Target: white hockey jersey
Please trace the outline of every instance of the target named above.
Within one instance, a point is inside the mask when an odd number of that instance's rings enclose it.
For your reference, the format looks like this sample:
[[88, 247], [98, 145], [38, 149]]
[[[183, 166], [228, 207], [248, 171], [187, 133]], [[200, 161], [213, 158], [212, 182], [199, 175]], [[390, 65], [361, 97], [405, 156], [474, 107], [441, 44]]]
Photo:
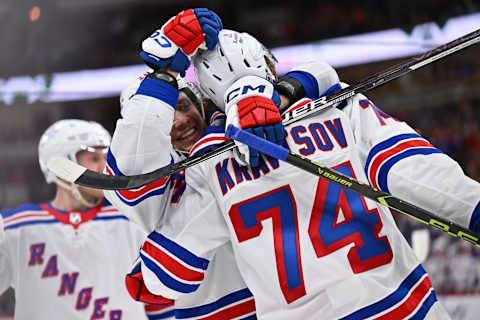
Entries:
[[[123, 107], [121, 111], [122, 118], [118, 120], [107, 157], [106, 173], [113, 175], [130, 175], [150, 172], [180, 160], [181, 158], [173, 149], [170, 142], [170, 129], [173, 122], [175, 105], [178, 98], [178, 91], [171, 86], [161, 81], [147, 78], [138, 83], [139, 87], [136, 93]], [[184, 176], [182, 172], [139, 188], [131, 190], [105, 191], [105, 196], [115, 207], [119, 208], [136, 223], [149, 232], [159, 223], [173, 191], [180, 192], [184, 183]], [[152, 198], [156, 201], [144, 201]]]
[[[145, 236], [143, 231], [107, 202], [103, 204], [83, 212], [74, 211], [66, 212], [54, 209], [49, 203], [39, 204], [26, 204], [14, 209], [4, 209], [1, 214], [4, 225], [0, 233], [4, 233], [4, 239], [0, 241], [0, 292], [4, 292], [10, 286], [14, 288], [16, 301], [15, 312], [15, 319], [112, 319], [147, 319], [144, 305], [132, 300], [124, 286], [124, 275], [129, 269]], [[158, 319], [160, 314], [166, 317], [174, 312], [165, 307], [148, 306], [147, 313], [150, 319]]]
[[[178, 92], [168, 85], [160, 81], [146, 78], [139, 83], [139, 87], [136, 93], [122, 109], [122, 119], [118, 120], [107, 159], [107, 172], [114, 175], [131, 175], [149, 172], [183, 159], [172, 147], [169, 134], [172, 125]], [[175, 301], [175, 317], [179, 319], [253, 319], [255, 315], [255, 304], [252, 296], [241, 277], [234, 260], [231, 245], [228, 244], [219, 249], [211, 268], [208, 272], [202, 285], [198, 286], [198, 290]], [[180, 172], [169, 177], [135, 190], [115, 191], [105, 191], [105, 197], [124, 212], [144, 229], [150, 232], [177, 213], [178, 203], [183, 201], [183, 193], [185, 189], [184, 173]], [[144, 247], [147, 253], [145, 259], [156, 255], [155, 248], [155, 240], [151, 234]], [[216, 124], [224, 115], [214, 112], [210, 117], [210, 123]], [[220, 141], [216, 140], [209, 143], [194, 146], [195, 150], [204, 149]], [[208, 127], [207, 132], [217, 132], [216, 127]], [[154, 266], [148, 264], [142, 265], [143, 269]], [[140, 270], [134, 269], [131, 275], [136, 275]], [[227, 140], [222, 134], [221, 141]]]
[[[187, 186], [182, 203], [183, 215], [172, 215], [172, 219], [148, 237], [154, 238], [158, 254], [155, 261], [158, 272], [143, 271], [144, 281], [153, 293], [174, 299], [183, 295], [186, 287], [191, 291], [200, 284], [216, 249], [231, 241], [240, 272], [255, 298], [258, 319], [449, 319], [437, 299], [428, 276], [397, 227], [388, 209], [359, 195], [283, 162], [266, 158], [259, 168], [240, 167], [230, 151], [186, 170]], [[477, 214], [480, 197], [480, 185], [464, 175], [458, 164], [428, 142], [406, 124], [385, 114], [363, 95], [358, 94], [336, 108], [328, 109], [320, 114], [288, 125], [286, 143], [291, 150], [357, 179], [373, 185], [467, 227]], [[173, 267], [182, 264], [182, 272], [176, 272]], [[303, 100], [290, 108], [298, 108], [307, 101]]]

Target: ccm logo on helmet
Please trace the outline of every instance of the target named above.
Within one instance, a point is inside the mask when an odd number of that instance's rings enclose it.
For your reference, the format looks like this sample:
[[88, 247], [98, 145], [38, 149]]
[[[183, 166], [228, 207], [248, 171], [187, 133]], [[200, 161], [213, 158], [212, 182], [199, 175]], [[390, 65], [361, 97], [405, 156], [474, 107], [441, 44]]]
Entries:
[[239, 96], [239, 95], [243, 95], [247, 93], [249, 91], [257, 91], [257, 89], [259, 93], [263, 93], [265, 90], [266, 86], [264, 85], [260, 85], [256, 87], [253, 87], [249, 85], [245, 85], [245, 86], [237, 88], [234, 89], [227, 94], [226, 99], [226, 104], [227, 104], [233, 99]]

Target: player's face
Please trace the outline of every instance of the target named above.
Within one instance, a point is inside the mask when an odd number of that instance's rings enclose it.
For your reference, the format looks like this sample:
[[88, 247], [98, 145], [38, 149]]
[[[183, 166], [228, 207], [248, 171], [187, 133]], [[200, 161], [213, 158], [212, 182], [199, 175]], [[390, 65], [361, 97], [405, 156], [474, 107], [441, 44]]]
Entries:
[[[96, 148], [92, 148], [88, 150], [83, 150], [77, 153], [77, 160], [78, 164], [91, 170], [97, 172], [103, 172], [106, 164], [106, 156], [108, 148], [102, 148], [98, 147]], [[104, 197], [103, 190], [99, 189], [85, 187], [79, 186], [79, 189], [84, 197], [92, 199], [100, 199]]]
[[176, 148], [183, 151], [189, 151], [193, 145], [202, 135], [205, 130], [205, 124], [200, 113], [193, 102], [188, 97], [184, 92], [180, 92], [174, 117], [174, 122], [170, 132], [172, 145]]

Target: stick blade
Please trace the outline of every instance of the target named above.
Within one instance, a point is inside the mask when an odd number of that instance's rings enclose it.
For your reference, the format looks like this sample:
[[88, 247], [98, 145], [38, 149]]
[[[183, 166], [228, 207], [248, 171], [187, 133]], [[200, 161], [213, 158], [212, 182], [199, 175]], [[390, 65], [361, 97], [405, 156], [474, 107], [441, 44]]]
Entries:
[[52, 171], [56, 176], [68, 182], [73, 183], [88, 169], [81, 166], [66, 158], [57, 156], [49, 159], [47, 165], [48, 169]]

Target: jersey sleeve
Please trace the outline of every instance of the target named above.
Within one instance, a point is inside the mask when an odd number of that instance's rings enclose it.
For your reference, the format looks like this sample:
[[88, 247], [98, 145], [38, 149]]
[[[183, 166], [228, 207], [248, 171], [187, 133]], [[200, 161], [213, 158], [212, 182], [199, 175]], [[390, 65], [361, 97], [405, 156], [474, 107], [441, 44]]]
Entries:
[[328, 94], [338, 89], [340, 85], [338, 75], [334, 68], [322, 61], [310, 61], [306, 63], [295, 67], [285, 74], [282, 78], [286, 78], [290, 77], [295, 79], [300, 82], [305, 92], [305, 96], [311, 99], [315, 99]]
[[[150, 172], [173, 163], [175, 155], [170, 140], [169, 134], [173, 121], [175, 108], [178, 97], [178, 91], [173, 87], [159, 80], [147, 78], [141, 81], [136, 93], [124, 106], [121, 112], [122, 118], [118, 120], [107, 157], [107, 173], [113, 175], [132, 175]], [[167, 177], [140, 188], [132, 190], [105, 191], [105, 197], [115, 206], [148, 231], [152, 231], [157, 222], [159, 213], [165, 206], [168, 196], [165, 196], [173, 177]]]
[[142, 277], [148, 291], [156, 295], [175, 300], [180, 296], [197, 290], [205, 276], [209, 263], [214, 256], [217, 249], [230, 240], [227, 226], [221, 211], [210, 190], [206, 187], [206, 183], [202, 183], [198, 168], [194, 167], [187, 170], [187, 186], [179, 206], [176, 206], [175, 212], [168, 212], [167, 218], [159, 229], [151, 233], [143, 245], [140, 252]]
[[350, 99], [343, 109], [351, 121], [357, 146], [363, 163], [365, 172], [371, 184], [375, 187], [407, 201], [463, 226], [475, 228], [475, 219], [479, 210], [478, 205], [480, 198], [480, 184], [465, 175], [458, 163], [433, 145], [404, 122], [396, 119], [385, 113], [366, 97], [360, 93]]
[[5, 239], [5, 235], [3, 219], [1, 215], [0, 216], [0, 243], [4, 243], [3, 242]]
[[0, 214], [0, 275], [1, 273], [0, 280], [0, 295], [12, 285], [13, 276], [13, 272], [12, 263], [8, 248], [8, 242], [6, 234], [4, 228], [3, 219]]

